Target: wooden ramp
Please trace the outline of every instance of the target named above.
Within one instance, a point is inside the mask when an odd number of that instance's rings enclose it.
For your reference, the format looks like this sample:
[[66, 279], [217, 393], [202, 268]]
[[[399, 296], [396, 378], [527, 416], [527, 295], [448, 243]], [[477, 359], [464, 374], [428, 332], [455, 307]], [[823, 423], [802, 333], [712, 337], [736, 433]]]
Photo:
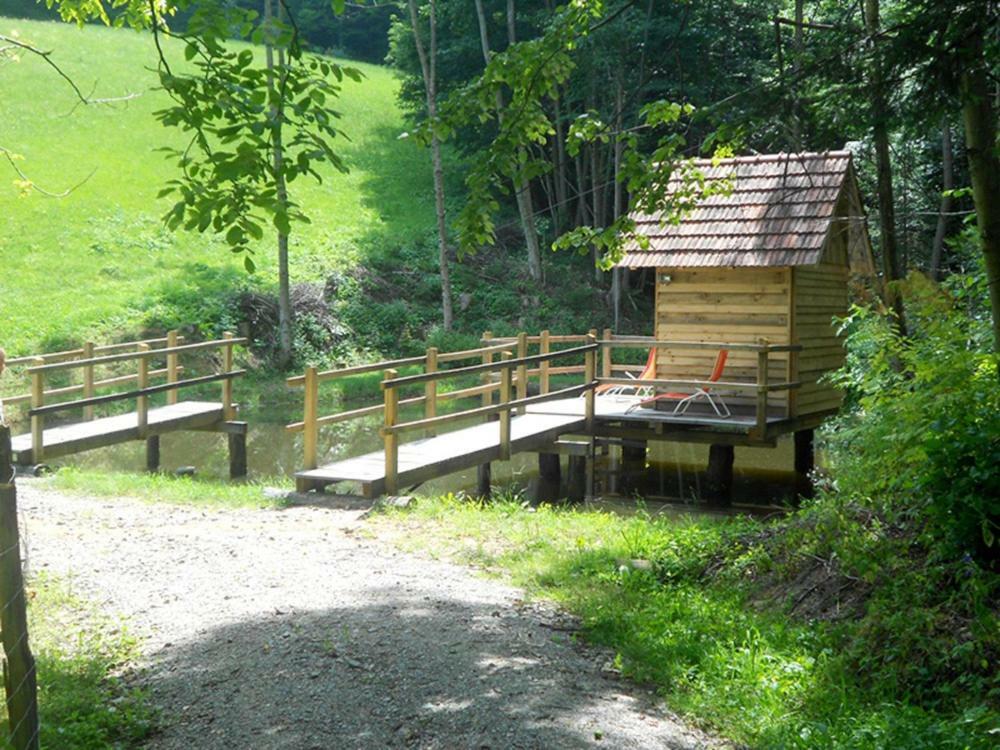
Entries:
[[[225, 421], [223, 404], [214, 402], [184, 401], [176, 404], [149, 409], [147, 427], [140, 432], [137, 413], [131, 413], [46, 428], [43, 432], [43, 459], [49, 459], [133, 440], [139, 440], [169, 432], [210, 427]], [[22, 464], [38, 463], [34, 459], [32, 447], [32, 435], [29, 433], [13, 437], [12, 448], [17, 463]]]
[[[454, 472], [500, 459], [500, 435], [498, 422], [488, 422], [400, 445], [398, 456], [398, 482], [400, 487], [412, 485]], [[314, 469], [297, 472], [295, 476], [300, 490], [307, 490], [342, 481], [360, 482], [362, 493], [368, 497], [377, 497], [385, 492], [385, 454], [381, 450], [364, 455], [336, 462]], [[582, 415], [531, 413], [511, 417], [510, 454], [534, 450], [551, 445], [560, 435], [582, 431], [585, 423]]]

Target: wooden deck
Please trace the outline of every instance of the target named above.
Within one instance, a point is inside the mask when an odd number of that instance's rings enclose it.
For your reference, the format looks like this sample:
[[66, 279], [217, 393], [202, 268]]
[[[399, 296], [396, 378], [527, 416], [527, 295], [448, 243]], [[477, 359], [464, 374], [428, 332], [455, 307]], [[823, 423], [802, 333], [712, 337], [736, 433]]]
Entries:
[[[408, 486], [451, 473], [500, 459], [499, 422], [486, 422], [432, 437], [405, 443], [399, 446], [398, 482], [400, 487]], [[385, 456], [382, 450], [336, 462], [311, 470], [297, 472], [295, 476], [300, 490], [306, 490], [344, 481], [358, 482], [365, 497], [376, 497], [384, 493], [385, 485]], [[511, 418], [510, 453], [537, 451], [549, 446], [562, 434], [578, 432], [584, 427], [583, 414], [550, 414], [533, 412]]]
[[[43, 459], [49, 459], [134, 440], [139, 440], [173, 431], [199, 429], [215, 426], [225, 421], [223, 404], [213, 402], [183, 401], [176, 404], [149, 409], [147, 428], [140, 432], [137, 413], [130, 413], [60, 426], [47, 427], [43, 432]], [[12, 449], [16, 462], [23, 465], [35, 463], [32, 448], [32, 435], [28, 433], [12, 438]]]

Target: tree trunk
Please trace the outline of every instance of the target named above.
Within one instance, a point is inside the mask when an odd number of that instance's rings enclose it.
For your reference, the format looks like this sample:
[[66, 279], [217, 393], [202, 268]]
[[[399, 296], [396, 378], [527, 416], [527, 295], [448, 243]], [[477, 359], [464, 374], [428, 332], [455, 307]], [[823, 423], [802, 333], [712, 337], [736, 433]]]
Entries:
[[876, 38], [880, 28], [879, 13], [879, 0], [864, 0], [864, 9], [866, 30], [874, 51], [869, 73], [870, 77], [873, 125], [873, 138], [875, 149], [877, 177], [877, 189], [881, 230], [882, 265], [886, 288], [887, 301], [896, 316], [896, 324], [900, 333], [905, 335], [906, 328], [902, 301], [893, 283], [902, 278], [898, 255], [892, 179], [887, 118], [888, 112], [884, 82], [883, 65]]
[[[444, 330], [449, 331], [453, 328], [453, 312], [448, 254], [441, 145], [437, 134], [432, 132], [431, 143], [431, 151], [438, 236], [439, 264], [442, 292], [442, 321]], [[436, 0], [430, 0], [429, 31], [430, 41], [429, 60], [420, 35], [416, 0], [407, 0], [416, 49], [421, 67], [425, 90], [427, 114], [429, 120], [432, 124], [436, 118], [436, 61], [437, 53], [436, 30]]]
[[[991, 305], [994, 351], [1000, 354], [1000, 158], [996, 152], [997, 114], [993, 108], [985, 65], [983, 32], [981, 28], [974, 30], [974, 37], [968, 40], [966, 55], [960, 76], [960, 89], [966, 146], [981, 249], [984, 259]], [[998, 375], [1000, 375], [1000, 361], [998, 361]]]
[[[516, 176], [512, 178], [516, 202], [524, 234], [528, 257], [528, 268], [531, 278], [538, 282], [542, 281], [542, 271], [540, 245], [534, 221], [534, 214], [529, 182]], [[489, 64], [492, 54], [489, 42], [486, 18], [482, 0], [475, 0], [482, 50], [485, 62]], [[514, 23], [514, 0], [507, 0], [507, 24], [509, 45], [516, 43]], [[496, 96], [498, 123], [502, 128], [504, 106], [503, 95], [498, 91]]]
[[948, 216], [951, 210], [953, 201], [949, 193], [954, 188], [953, 171], [953, 152], [950, 129], [950, 124], [946, 116], [942, 123], [942, 167], [943, 175], [942, 192], [935, 234], [932, 247], [932, 254], [930, 266], [930, 276], [936, 280], [940, 280], [945, 237], [948, 223]]
[[[615, 78], [616, 133], [613, 148], [613, 192], [612, 221], [617, 220], [620, 216], [622, 208], [622, 184], [619, 177], [623, 152], [623, 144], [621, 140], [621, 134], [623, 130], [623, 113], [624, 101], [623, 82], [620, 69]], [[613, 331], [619, 333], [620, 325], [622, 286], [623, 276], [626, 271], [620, 267], [614, 267], [612, 274]]]
[[[279, 346], [278, 365], [282, 370], [290, 367], [293, 356], [293, 311], [291, 302], [288, 248], [288, 234], [279, 230], [277, 237], [278, 261], [278, 280]], [[272, 127], [273, 174], [278, 211], [287, 215], [289, 204], [287, 190], [283, 173], [283, 161], [284, 157], [282, 133], [283, 107], [280, 101], [271, 109]], [[266, 61], [268, 72], [268, 86], [273, 95], [275, 83], [275, 69], [272, 33], [269, 28], [265, 38]], [[264, 6], [265, 16], [265, 23], [268, 27], [273, 17], [272, 0], [265, 0]], [[278, 68], [284, 70], [284, 51], [278, 49]]]

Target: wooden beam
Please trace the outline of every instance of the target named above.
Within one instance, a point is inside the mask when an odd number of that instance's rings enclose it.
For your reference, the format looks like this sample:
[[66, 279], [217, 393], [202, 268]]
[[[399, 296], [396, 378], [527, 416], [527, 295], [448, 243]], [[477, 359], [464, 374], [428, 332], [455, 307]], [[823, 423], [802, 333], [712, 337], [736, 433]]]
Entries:
[[[547, 359], [539, 364], [539, 390], [541, 394], [547, 394], [550, 389], [550, 362]], [[543, 330], [540, 335], [539, 348], [539, 353], [543, 355], [551, 352], [550, 332], [547, 330]]]
[[[520, 363], [517, 367], [516, 388], [516, 399], [519, 401], [527, 397], [528, 384], [527, 381], [527, 368], [524, 361], [527, 356], [527, 333], [522, 331], [517, 335], [517, 358]], [[524, 414], [524, 407], [518, 407], [518, 414]]]
[[79, 369], [88, 365], [102, 365], [145, 358], [157, 357], [173, 353], [182, 353], [223, 347], [228, 344], [244, 344], [248, 340], [244, 338], [235, 338], [230, 341], [216, 340], [168, 348], [152, 349], [146, 344], [147, 349], [129, 353], [96, 357], [52, 364], [43, 364], [29, 368], [28, 372], [39, 370], [46, 372], [59, 371], [69, 369]]
[[[166, 354], [167, 383], [176, 383], [179, 375], [179, 355], [175, 353]], [[175, 329], [167, 333], [167, 349], [175, 349], [178, 345], [178, 333]], [[178, 399], [178, 394], [177, 390], [172, 390], [167, 392], [166, 400], [169, 405], [176, 404]]]
[[[148, 388], [149, 360], [142, 356], [138, 361], [138, 373], [137, 384], [140, 395], [136, 399], [137, 424], [140, 437], [144, 437], [148, 422], [148, 397], [144, 392]], [[139, 352], [149, 351], [149, 345], [144, 343], [138, 344]], [[225, 405], [223, 405], [224, 412], [225, 414]]]
[[316, 468], [318, 460], [318, 386], [317, 369], [312, 366], [306, 368], [305, 375], [303, 427], [303, 464], [305, 468], [310, 469]]
[[[425, 419], [432, 419], [437, 416], [437, 382], [429, 379], [424, 386], [425, 390], [424, 403], [424, 415]], [[437, 371], [438, 367], [438, 349], [435, 347], [430, 347], [426, 349], [425, 363], [425, 373], [432, 373]], [[428, 435], [433, 436], [435, 432], [433, 427], [428, 429]]]
[[[84, 398], [90, 398], [94, 396], [94, 367], [92, 364], [84, 366], [83, 371], [83, 385], [82, 390]], [[94, 343], [89, 341], [84, 344], [83, 351], [83, 359], [92, 359], [94, 356]], [[84, 419], [89, 421], [94, 419], [95, 414], [93, 406], [84, 407]]]
[[[389, 429], [396, 425], [398, 418], [398, 389], [390, 385], [384, 389], [384, 428], [383, 433], [385, 468], [385, 494], [395, 494], [398, 490], [398, 452], [399, 438], [396, 432]], [[384, 372], [384, 382], [392, 383], [396, 379], [398, 372], [392, 368]]]
[[[44, 430], [44, 416], [40, 413], [34, 413], [36, 409], [44, 409], [44, 372], [37, 370], [31, 373], [31, 410], [30, 414], [32, 441], [32, 454], [34, 463], [40, 463], [44, 456], [43, 438]], [[40, 358], [35, 362], [44, 362]]]
[[[510, 457], [510, 432], [511, 412], [507, 405], [510, 401], [511, 383], [511, 372], [510, 368], [505, 367], [500, 370], [501, 382], [499, 401], [499, 459], [508, 461]], [[507, 352], [501, 352], [501, 361], [506, 360]]]
[[[233, 383], [232, 379], [223, 379], [221, 389], [222, 401], [225, 419], [228, 420], [235, 418], [235, 410], [233, 402]], [[223, 349], [223, 363], [222, 368], [223, 372], [230, 372], [233, 368], [233, 344], [231, 343], [234, 339], [233, 333], [228, 332], [223, 333], [223, 339], [228, 342]]]

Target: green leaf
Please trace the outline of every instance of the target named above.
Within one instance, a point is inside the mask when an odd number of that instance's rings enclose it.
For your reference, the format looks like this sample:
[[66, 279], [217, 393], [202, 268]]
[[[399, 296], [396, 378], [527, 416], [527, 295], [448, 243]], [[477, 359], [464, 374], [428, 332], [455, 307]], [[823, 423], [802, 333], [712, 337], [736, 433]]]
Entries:
[[248, 273], [254, 273], [256, 270], [256, 266], [254, 262], [250, 256], [246, 255], [244, 258], [244, 267]]

